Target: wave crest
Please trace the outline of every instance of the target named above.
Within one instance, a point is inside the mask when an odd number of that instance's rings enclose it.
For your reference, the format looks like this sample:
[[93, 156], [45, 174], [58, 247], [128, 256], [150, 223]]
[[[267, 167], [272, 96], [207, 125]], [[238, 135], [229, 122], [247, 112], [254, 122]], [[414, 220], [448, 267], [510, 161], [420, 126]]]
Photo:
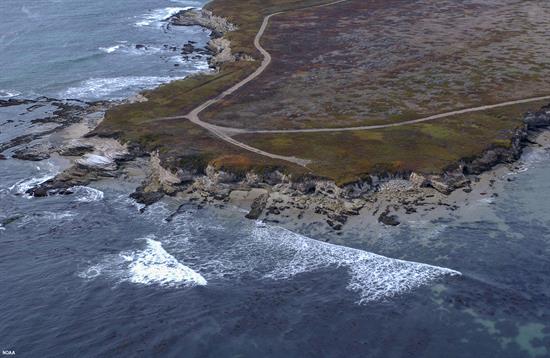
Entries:
[[[135, 88], [139, 90], [149, 89], [171, 81], [183, 78], [184, 77], [175, 77], [139, 76], [129, 76], [127, 77], [99, 78], [92, 78], [85, 81], [79, 86], [69, 88], [61, 95], [65, 98], [88, 99], [94, 99], [107, 97], [111, 97], [119, 92], [123, 92], [131, 88]], [[125, 98], [126, 94], [122, 94], [119, 98]]]
[[93, 279], [101, 275], [105, 275], [123, 282], [127, 282], [144, 285], [156, 285], [168, 287], [195, 286], [202, 286], [207, 285], [207, 281], [202, 275], [181, 263], [173, 256], [167, 252], [159, 241], [154, 240], [154, 236], [145, 237], [146, 248], [142, 250], [130, 251], [125, 251], [114, 257], [109, 258], [102, 263], [92, 266], [80, 274], [81, 277], [88, 279]]

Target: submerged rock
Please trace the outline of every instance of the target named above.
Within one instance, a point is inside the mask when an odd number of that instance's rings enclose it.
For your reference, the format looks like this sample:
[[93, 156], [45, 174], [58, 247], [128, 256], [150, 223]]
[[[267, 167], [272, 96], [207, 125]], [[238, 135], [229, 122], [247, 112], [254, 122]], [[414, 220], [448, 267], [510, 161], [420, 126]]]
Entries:
[[396, 226], [400, 224], [400, 222], [397, 215], [391, 215], [389, 214], [389, 210], [386, 210], [379, 216], [378, 221], [386, 225], [392, 226]]
[[181, 52], [181, 54], [187, 54], [185, 55], [192, 54], [195, 50], [194, 45], [190, 43], [186, 43], [188, 44], [183, 45]]
[[255, 220], [259, 218], [266, 207], [269, 196], [268, 194], [262, 194], [255, 199], [252, 204], [249, 213], [245, 216], [246, 218]]
[[36, 145], [38, 146], [25, 147], [14, 152], [12, 156], [13, 158], [21, 160], [35, 161], [39, 161], [44, 160], [50, 158], [50, 154], [49, 152], [51, 148], [40, 145]]
[[17, 214], [12, 216], [1, 220], [0, 223], [0, 227], [5, 227], [10, 224], [15, 222], [23, 218], [25, 216], [21, 214]]
[[151, 205], [163, 198], [164, 194], [164, 193], [157, 191], [149, 191], [151, 192], [144, 191], [142, 187], [138, 188], [136, 191], [131, 194], [130, 193], [130, 197], [140, 204], [143, 204], [147, 206]]

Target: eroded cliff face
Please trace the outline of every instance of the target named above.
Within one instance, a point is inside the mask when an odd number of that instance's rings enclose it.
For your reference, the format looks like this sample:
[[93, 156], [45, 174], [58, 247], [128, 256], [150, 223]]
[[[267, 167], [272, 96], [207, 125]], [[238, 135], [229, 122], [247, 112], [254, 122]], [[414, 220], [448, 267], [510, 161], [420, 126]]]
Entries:
[[251, 61], [255, 60], [251, 56], [241, 53], [233, 53], [231, 47], [231, 42], [223, 36], [229, 32], [237, 30], [237, 26], [226, 19], [222, 17], [214, 15], [211, 11], [203, 9], [190, 9], [181, 11], [168, 19], [171, 25], [180, 26], [200, 26], [212, 31], [211, 35], [211, 39], [208, 44], [208, 48], [212, 53], [209, 63], [212, 68], [218, 69], [223, 63], [239, 61]]
[[[348, 215], [352, 215], [361, 201], [383, 188], [399, 185], [413, 189], [432, 188], [442, 194], [447, 195], [462, 187], [467, 192], [474, 175], [479, 174], [503, 163], [512, 163], [518, 159], [524, 146], [529, 142], [529, 136], [542, 128], [550, 126], [550, 106], [546, 106], [539, 111], [525, 114], [524, 124], [515, 131], [509, 146], [493, 147], [473, 158], [465, 158], [442, 173], [429, 175], [412, 172], [371, 174], [356, 182], [341, 186], [336, 185], [333, 181], [313, 175], [306, 175], [296, 178], [277, 170], [262, 174], [251, 172], [245, 174], [226, 172], [208, 164], [203, 173], [185, 171], [180, 169], [170, 171], [163, 168], [159, 156], [151, 156], [151, 174], [142, 187], [142, 192], [148, 193], [156, 191], [168, 195], [179, 192], [204, 198], [213, 198], [217, 200], [227, 200], [234, 191], [261, 189], [268, 199], [279, 194], [297, 198], [307, 198], [304, 202], [314, 198], [319, 212], [332, 213], [333, 220]], [[266, 205], [263, 196], [256, 200], [250, 217], [257, 217]], [[138, 201], [147, 202], [136, 195]], [[299, 207], [301, 201], [297, 200], [295, 204]]]
[[[550, 104], [535, 112], [526, 113], [522, 125], [518, 127], [512, 137], [509, 145], [492, 147], [475, 157], [462, 159], [442, 173], [434, 175], [411, 172], [365, 174], [362, 180], [339, 186], [333, 181], [311, 174], [293, 176], [279, 169], [257, 172], [253, 170], [236, 172], [225, 170], [208, 163], [185, 169], [177, 166], [178, 161], [173, 158], [165, 158], [157, 152], [148, 153], [135, 143], [121, 144], [114, 139], [87, 135], [64, 144], [57, 148], [34, 146], [13, 155], [23, 159], [34, 160], [52, 152], [73, 159], [74, 165], [48, 181], [28, 190], [29, 194], [36, 196], [55, 194], [70, 194], [72, 187], [89, 183], [103, 178], [125, 176], [124, 166], [138, 158], [148, 158], [145, 170], [147, 174], [145, 179], [132, 195], [136, 201], [148, 205], [160, 200], [164, 195], [181, 195], [204, 203], [229, 201], [236, 192], [256, 193], [252, 197], [250, 218], [260, 217], [264, 211], [276, 213], [288, 206], [298, 209], [309, 207], [315, 212], [326, 216], [329, 224], [334, 228], [341, 228], [349, 216], [355, 215], [379, 190], [418, 190], [429, 187], [446, 196], [461, 187], [467, 192], [475, 176], [502, 163], [512, 163], [518, 159], [523, 149], [530, 141], [531, 136], [550, 125]], [[396, 223], [389, 211], [379, 219], [391, 225]]]

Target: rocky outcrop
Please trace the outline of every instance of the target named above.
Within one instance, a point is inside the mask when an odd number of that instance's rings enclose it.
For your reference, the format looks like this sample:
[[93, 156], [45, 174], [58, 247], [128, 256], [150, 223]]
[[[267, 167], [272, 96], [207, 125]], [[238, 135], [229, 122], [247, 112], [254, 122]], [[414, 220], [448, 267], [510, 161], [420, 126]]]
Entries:
[[400, 224], [399, 220], [397, 215], [393, 215], [389, 213], [389, 209], [386, 209], [378, 218], [379, 222], [385, 225], [392, 226], [396, 226]]
[[211, 30], [211, 39], [208, 44], [206, 50], [196, 49], [193, 44], [189, 42], [182, 47], [182, 55], [186, 58], [194, 52], [213, 55], [208, 60], [211, 68], [219, 69], [220, 65], [227, 62], [242, 61], [254, 61], [253, 57], [244, 53], [232, 53], [231, 44], [229, 40], [223, 37], [225, 33], [236, 30], [237, 26], [233, 24], [226, 19], [222, 17], [214, 15], [211, 11], [203, 9], [187, 9], [179, 12], [168, 19], [170, 24], [178, 26], [201, 26]]
[[528, 137], [528, 125], [526, 124], [515, 130], [509, 146], [494, 146], [485, 151], [483, 154], [474, 158], [464, 161], [463, 166], [463, 172], [466, 174], [479, 174], [490, 169], [499, 164], [515, 162], [519, 158]]
[[181, 53], [183, 55], [187, 55], [192, 54], [195, 50], [195, 48], [193, 44], [189, 42], [182, 46]]
[[216, 38], [209, 41], [208, 47], [215, 55], [210, 58], [209, 62], [212, 67], [217, 67], [221, 64], [225, 62], [235, 62], [236, 58], [231, 51], [231, 45], [230, 41], [222, 37], [223, 38]]
[[26, 193], [36, 197], [44, 197], [53, 194], [71, 194], [74, 192], [70, 189], [76, 186], [81, 186], [89, 184], [90, 182], [98, 180], [103, 177], [111, 176], [113, 175], [105, 175], [105, 173], [100, 171], [95, 171], [77, 167], [71, 167], [47, 181], [33, 188], [29, 189]]
[[60, 155], [67, 156], [82, 156], [93, 151], [94, 150], [94, 146], [88, 143], [77, 141], [75, 141], [59, 149], [58, 152]]
[[214, 37], [221, 37], [224, 33], [236, 30], [237, 26], [231, 23], [226, 19], [222, 17], [214, 15], [211, 11], [203, 9], [189, 9], [187, 10], [183, 10], [169, 18], [170, 24], [177, 26], [200, 26], [208, 29], [218, 34]]
[[524, 118], [524, 122], [527, 126], [527, 128], [531, 130], [539, 128], [550, 127], [550, 105], [548, 105], [543, 107], [539, 111], [535, 112], [530, 112], [526, 114]]
[[7, 107], [21, 105], [33, 103], [36, 101], [24, 99], [11, 98], [6, 100], [4, 99], [0, 99], [0, 107]]
[[433, 188], [443, 194], [447, 195], [459, 188], [462, 188], [468, 185], [470, 181], [461, 171], [457, 171], [453, 172], [448, 172], [441, 175], [436, 175], [428, 176], [425, 186]]
[[150, 157], [148, 172], [147, 178], [143, 182], [130, 196], [139, 203], [150, 205], [159, 200], [165, 195], [172, 195], [182, 188], [179, 187], [180, 184], [191, 180], [192, 176], [182, 170], [177, 171], [175, 173], [165, 168], [161, 165], [161, 161], [157, 153], [153, 153]]
[[268, 194], [263, 194], [259, 196], [253, 201], [250, 211], [245, 215], [246, 218], [255, 220], [259, 218], [265, 209], [267, 205], [267, 203], [269, 196]]
[[35, 145], [33, 146], [27, 146], [23, 148], [17, 150], [13, 153], [12, 157], [16, 159], [22, 160], [35, 161], [39, 161], [44, 160], [50, 158], [50, 152], [52, 148], [44, 145]]
[[414, 172], [410, 174], [409, 179], [410, 182], [412, 186], [416, 188], [420, 188], [428, 186], [429, 183], [427, 178], [423, 175]]
[[0, 219], [0, 228], [4, 228], [9, 225], [16, 222], [21, 219], [25, 217], [25, 215], [21, 214], [15, 214], [15, 215], [5, 218]]
[[82, 186], [106, 177], [115, 177], [119, 175], [119, 163], [134, 158], [128, 151], [126, 147], [121, 145], [113, 139], [103, 139], [94, 141], [90, 139], [91, 142], [75, 142], [79, 145], [93, 146], [93, 153], [87, 153], [75, 161], [73, 166], [65, 170], [51, 179], [27, 191], [28, 194], [38, 197], [46, 196], [52, 194], [72, 194], [71, 188], [75, 186]]
[[464, 162], [464, 174], [479, 174], [490, 169], [499, 164], [504, 163], [511, 163], [515, 161], [520, 157], [523, 148], [528, 140], [529, 135], [529, 131], [545, 128], [550, 126], [550, 104], [541, 108], [539, 111], [526, 113], [523, 119], [524, 125], [516, 129], [513, 135], [509, 146], [495, 146], [489, 149], [479, 156], [471, 159]]

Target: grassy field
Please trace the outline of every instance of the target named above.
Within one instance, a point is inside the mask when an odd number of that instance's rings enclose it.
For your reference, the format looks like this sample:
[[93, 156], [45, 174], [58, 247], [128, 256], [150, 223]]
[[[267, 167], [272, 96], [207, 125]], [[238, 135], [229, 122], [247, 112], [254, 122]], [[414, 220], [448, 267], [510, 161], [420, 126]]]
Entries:
[[295, 175], [305, 174], [308, 170], [317, 175], [330, 178], [342, 184], [354, 181], [372, 173], [410, 171], [438, 173], [462, 158], [473, 157], [494, 146], [507, 146], [525, 111], [538, 109], [543, 103], [535, 103], [452, 117], [428, 123], [372, 131], [296, 134], [252, 134], [236, 136], [239, 140], [268, 152], [313, 160], [307, 169], [256, 155], [222, 141], [203, 129], [185, 120], [158, 120], [159, 117], [182, 115], [243, 79], [258, 67], [261, 59], [253, 45], [253, 40], [265, 15], [280, 11], [294, 10], [273, 17], [261, 44], [273, 55], [273, 62], [262, 75], [201, 115], [204, 120], [224, 126], [271, 129], [348, 126], [394, 122], [477, 105], [495, 103], [550, 93], [550, 47], [545, 36], [550, 20], [550, 3], [538, 0], [523, 2], [504, 0], [493, 3], [418, 0], [412, 3], [395, 0], [350, 1], [333, 6], [313, 9], [308, 6], [331, 2], [314, 0], [214, 0], [207, 7], [238, 25], [238, 30], [227, 34], [233, 52], [248, 54], [257, 60], [225, 63], [217, 73], [197, 75], [145, 92], [148, 102], [122, 105], [110, 110], [95, 133], [116, 136], [126, 142], [139, 144], [148, 151], [158, 151], [165, 165], [202, 172], [207, 164], [233, 172], [282, 170]]
[[195, 75], [185, 79], [169, 83], [152, 90], [143, 92], [148, 101], [117, 106], [106, 113], [104, 120], [94, 132], [99, 135], [115, 136], [124, 142], [139, 144], [148, 151], [158, 151], [164, 163], [174, 168], [182, 166], [187, 168], [191, 166], [198, 170], [203, 170], [207, 163], [211, 163], [218, 167], [239, 172], [252, 169], [259, 171], [281, 167], [289, 173], [302, 174], [304, 170], [289, 164], [256, 155], [232, 146], [220, 140], [201, 128], [185, 120], [169, 121], [160, 121], [156, 118], [185, 114], [208, 99], [213, 97], [246, 77], [258, 67], [261, 60], [253, 44], [253, 40], [263, 20], [264, 15], [272, 12], [307, 6], [324, 2], [319, 0], [239, 1], [215, 0], [207, 6], [214, 12], [228, 18], [239, 27], [238, 31], [226, 35], [231, 41], [232, 51], [244, 53], [254, 57], [257, 61], [242, 61], [223, 64], [218, 72]]
[[511, 143], [511, 136], [521, 123], [520, 119], [525, 111], [533, 107], [537, 108], [547, 103], [541, 102], [528, 105], [517, 105], [506, 109], [502, 108], [478, 113], [456, 116], [432, 122], [377, 130], [323, 133], [267, 134], [244, 134], [236, 138], [258, 148], [281, 155], [294, 156], [312, 160], [308, 167], [319, 175], [333, 179], [340, 185], [360, 180], [369, 174], [397, 173], [414, 171], [426, 174], [437, 174], [462, 159], [474, 157], [493, 147], [509, 147]]
[[545, 1], [527, 1], [503, 0], [488, 2], [422, 0], [411, 2], [396, 0], [349, 1], [332, 6], [288, 12], [273, 17], [261, 43], [272, 54], [273, 62], [262, 76], [202, 115], [203, 120], [220, 125], [244, 128], [271, 129], [356, 126], [401, 121], [459, 109], [542, 95], [550, 94], [550, 44], [547, 40], [547, 30], [550, 25], [550, 3]]

